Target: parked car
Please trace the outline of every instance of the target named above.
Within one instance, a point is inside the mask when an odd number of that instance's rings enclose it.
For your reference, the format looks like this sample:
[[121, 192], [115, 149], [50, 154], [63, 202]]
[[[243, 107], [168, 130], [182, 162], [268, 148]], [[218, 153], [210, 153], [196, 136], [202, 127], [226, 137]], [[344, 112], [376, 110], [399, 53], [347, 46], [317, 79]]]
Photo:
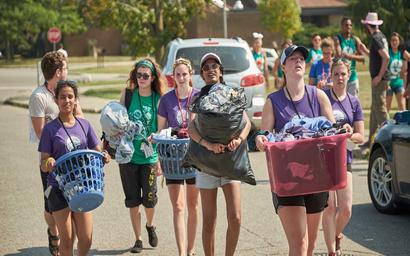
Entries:
[[278, 54], [276, 50], [272, 48], [262, 48], [262, 50], [266, 52], [267, 59], [269, 72], [271, 73], [274, 66], [275, 61], [278, 57]]
[[193, 83], [194, 87], [201, 88], [205, 85], [200, 75], [199, 63], [203, 55], [210, 52], [216, 53], [221, 59], [224, 70], [223, 78], [227, 85], [234, 87], [243, 87], [247, 98], [247, 112], [251, 120], [255, 125], [259, 125], [261, 119], [262, 111], [265, 101], [265, 80], [263, 75], [258, 69], [250, 51], [248, 43], [240, 38], [224, 39], [216, 38], [178, 39], [172, 41], [167, 45], [165, 55], [161, 62], [163, 68], [163, 72], [167, 78], [168, 84], [171, 88], [174, 84], [173, 75], [173, 64], [176, 58], [183, 57], [188, 59], [192, 62], [194, 70]]
[[370, 152], [368, 172], [368, 187], [372, 202], [376, 209], [383, 213], [395, 213], [399, 211], [402, 205], [410, 203], [410, 115], [410, 111], [402, 111], [395, 114], [393, 119], [386, 122], [378, 132]]

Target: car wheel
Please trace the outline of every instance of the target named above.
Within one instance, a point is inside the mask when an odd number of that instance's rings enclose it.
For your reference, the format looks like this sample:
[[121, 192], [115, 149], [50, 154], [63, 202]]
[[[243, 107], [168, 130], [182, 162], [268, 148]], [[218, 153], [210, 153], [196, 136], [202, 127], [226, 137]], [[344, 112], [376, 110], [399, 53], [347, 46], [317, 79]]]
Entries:
[[370, 156], [369, 168], [368, 169], [368, 187], [372, 202], [375, 207], [379, 212], [386, 213], [395, 213], [397, 210], [397, 206], [395, 202], [395, 195], [393, 189], [392, 175], [392, 171], [384, 153], [381, 148], [377, 148]]

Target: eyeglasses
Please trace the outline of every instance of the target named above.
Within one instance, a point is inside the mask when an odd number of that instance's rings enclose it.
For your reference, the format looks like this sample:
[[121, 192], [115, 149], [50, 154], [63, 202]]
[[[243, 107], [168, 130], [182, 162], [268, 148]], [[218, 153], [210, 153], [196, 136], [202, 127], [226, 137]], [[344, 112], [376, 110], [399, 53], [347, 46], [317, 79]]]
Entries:
[[67, 85], [72, 86], [76, 86], [76, 82], [72, 80], [61, 80], [57, 82], [57, 86]]
[[335, 63], [342, 62], [346, 64], [350, 64], [350, 61], [347, 59], [343, 57], [336, 57], [332, 59], [332, 62]]
[[213, 63], [209, 64], [205, 64], [202, 66], [202, 70], [206, 72], [211, 70], [215, 70], [220, 68], [220, 65], [217, 63]]
[[137, 79], [141, 79], [142, 78], [143, 80], [147, 80], [149, 79], [151, 75], [150, 75], [147, 73], [137, 73], [136, 75]]

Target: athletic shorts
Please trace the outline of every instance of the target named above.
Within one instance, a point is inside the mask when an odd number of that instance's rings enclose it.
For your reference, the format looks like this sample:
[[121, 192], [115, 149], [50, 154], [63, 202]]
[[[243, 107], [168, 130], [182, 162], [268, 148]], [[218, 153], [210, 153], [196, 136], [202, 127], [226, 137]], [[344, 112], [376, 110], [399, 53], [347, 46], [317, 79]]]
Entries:
[[126, 164], [119, 164], [120, 173], [122, 185], [125, 196], [125, 206], [128, 208], [132, 208], [137, 206], [142, 205], [147, 208], [154, 208], [158, 201], [157, 196], [157, 189], [156, 164], [141, 164], [128, 163]]
[[196, 179], [196, 187], [200, 189], [212, 189], [224, 186], [224, 185], [232, 183], [239, 183], [241, 182], [237, 180], [233, 180], [221, 177], [216, 177], [199, 171], [197, 174]]
[[324, 192], [304, 195], [298, 196], [283, 197], [279, 196], [272, 191], [272, 198], [276, 213], [278, 213], [279, 208], [286, 206], [302, 206], [306, 208], [306, 214], [312, 214], [322, 212], [327, 206], [327, 202], [329, 194], [328, 192]]
[[196, 181], [196, 179], [195, 178], [185, 179], [178, 180], [174, 179], [167, 179], [166, 177], [166, 185], [176, 184], [179, 185], [184, 185], [185, 182], [188, 185], [195, 185]]
[[389, 96], [393, 96], [393, 94], [405, 93], [404, 92], [405, 90], [403, 86], [395, 87], [391, 87], [389, 86], [386, 92], [386, 95]]
[[55, 212], [63, 209], [68, 207], [68, 204], [64, 196], [62, 191], [57, 187], [53, 187], [55, 186], [52, 187], [47, 199], [48, 209], [49, 207], [50, 212]]

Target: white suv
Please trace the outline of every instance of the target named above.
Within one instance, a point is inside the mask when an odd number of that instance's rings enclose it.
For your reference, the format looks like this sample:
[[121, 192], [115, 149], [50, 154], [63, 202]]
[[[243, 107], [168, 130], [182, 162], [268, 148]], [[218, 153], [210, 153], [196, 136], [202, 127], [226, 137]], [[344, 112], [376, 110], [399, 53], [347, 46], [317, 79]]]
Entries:
[[173, 65], [176, 58], [183, 57], [189, 59], [192, 63], [195, 72], [193, 78], [193, 86], [199, 89], [205, 85], [199, 74], [200, 74], [199, 64], [203, 55], [210, 52], [216, 53], [221, 59], [224, 70], [223, 78], [227, 85], [234, 87], [241, 87], [245, 89], [247, 100], [247, 112], [250, 118], [255, 125], [259, 126], [261, 118], [263, 106], [265, 102], [265, 83], [264, 76], [257, 67], [247, 42], [239, 38], [226, 39], [214, 38], [182, 39], [178, 38], [170, 42], [167, 46], [164, 57], [161, 62], [163, 68], [163, 72], [167, 79], [169, 86], [174, 86], [174, 81], [172, 77]]

